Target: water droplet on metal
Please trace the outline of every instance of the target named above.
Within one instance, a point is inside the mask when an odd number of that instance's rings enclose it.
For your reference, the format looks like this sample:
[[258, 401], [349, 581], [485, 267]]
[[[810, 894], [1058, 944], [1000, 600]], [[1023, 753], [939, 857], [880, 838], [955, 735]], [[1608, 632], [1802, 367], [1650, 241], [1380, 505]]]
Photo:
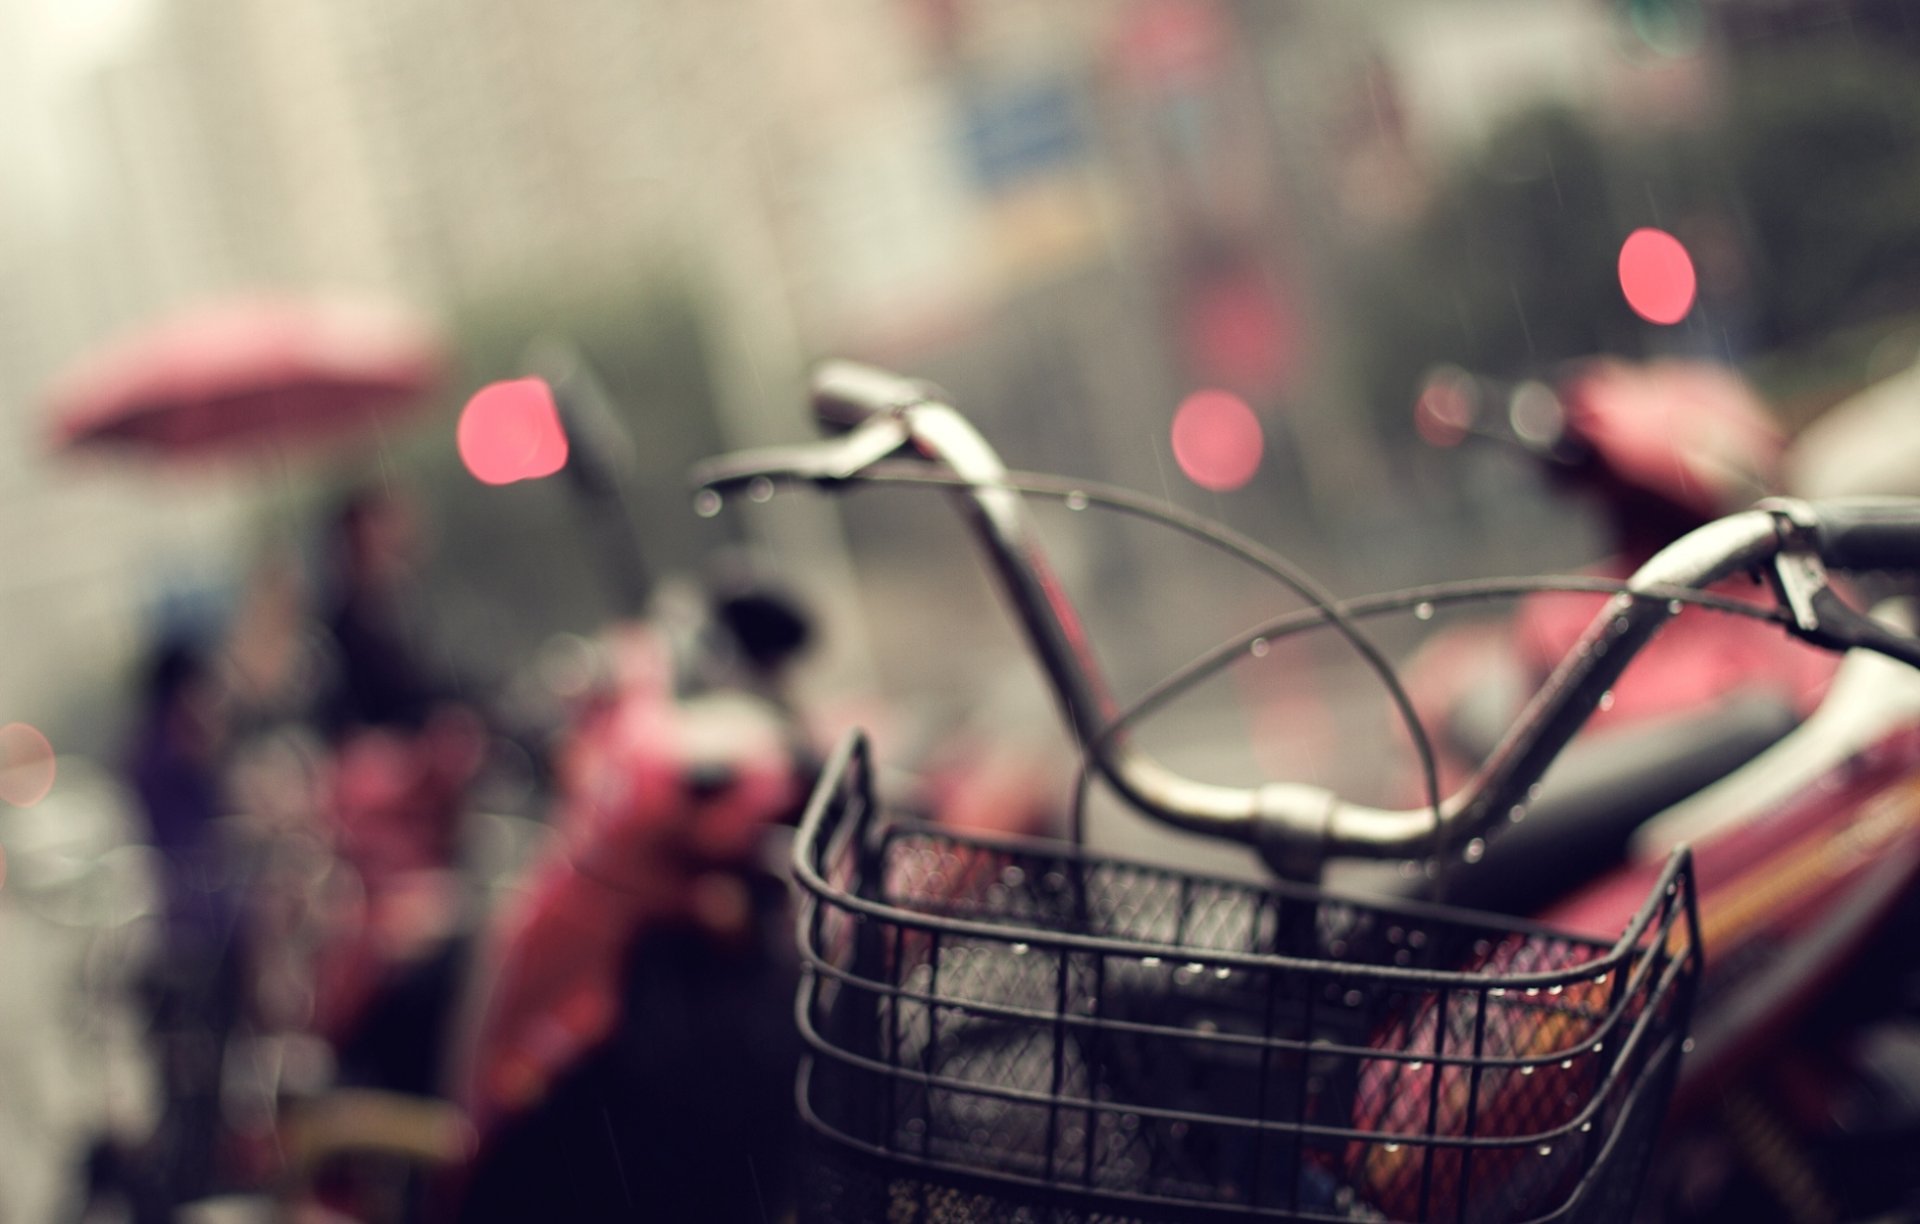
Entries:
[[1141, 958], [1141, 964], [1145, 967], [1152, 968], [1160, 966], [1162, 962], [1161, 958], [1154, 956], [1145, 956]]
[[1422, 621], [1431, 620], [1435, 613], [1435, 609], [1432, 603], [1423, 601], [1417, 604], [1413, 611], [1415, 617]]
[[1409, 1063], [1407, 1067], [1408, 1071], [1416, 1073], [1424, 1069], [1425, 1063], [1417, 1060]]
[[1541, 1144], [1537, 1149], [1537, 1154], [1543, 1157], [1548, 1156], [1552, 1153], [1552, 1146], [1548, 1144]]
[[1536, 1068], [1532, 1065], [1525, 1065], [1519, 1068], [1520, 1075], [1530, 1077], [1535, 1073]]
[[1683, 609], [1683, 604], [1681, 600], [1677, 599], [1668, 601], [1667, 610], [1670, 615], [1678, 615]]
[[1558, 996], [1564, 992], [1564, 986], [1556, 984], [1548, 988], [1548, 994], [1552, 996]]
[[1231, 968], [1222, 966], [1216, 969], [1214, 975], [1217, 980], [1225, 981], [1231, 977]]
[[1269, 641], [1265, 637], [1253, 639], [1249, 644], [1249, 652], [1253, 657], [1262, 658], [1267, 656], [1271, 648]]
[[1402, 1149], [1400, 1143], [1389, 1142], [1383, 1145], [1383, 1151], [1390, 1154], [1399, 1152]]
[[1601, 695], [1597, 702], [1598, 709], [1603, 712], [1613, 709], [1615, 702], [1614, 693], [1610, 690]]
[[1030, 951], [1030, 946], [1025, 943], [1015, 943], [1011, 945], [1011, 953], [1016, 956], [1026, 956]]
[[1594, 1124], [1590, 1121], [1586, 1121], [1580, 1128], [1581, 1133], [1590, 1133]]
[[1483, 858], [1486, 850], [1486, 844], [1483, 838], [1473, 838], [1467, 842], [1463, 850], [1463, 859], [1469, 863], [1477, 863]]
[[712, 489], [702, 489], [695, 494], [693, 501], [694, 512], [701, 517], [710, 518], [720, 514], [725, 501], [720, 493]]
[[1079, 511], [1085, 510], [1089, 504], [1089, 498], [1083, 491], [1075, 490], [1068, 493], [1064, 499], [1066, 507], [1070, 510]]
[[775, 487], [772, 481], [765, 477], [756, 477], [748, 484], [747, 493], [750, 500], [757, 503], [765, 503], [771, 500], [775, 494]]
[[1571, 1070], [1574, 1064], [1572, 1059], [1570, 1058], [1563, 1061], [1560, 1065], [1562, 1070]]

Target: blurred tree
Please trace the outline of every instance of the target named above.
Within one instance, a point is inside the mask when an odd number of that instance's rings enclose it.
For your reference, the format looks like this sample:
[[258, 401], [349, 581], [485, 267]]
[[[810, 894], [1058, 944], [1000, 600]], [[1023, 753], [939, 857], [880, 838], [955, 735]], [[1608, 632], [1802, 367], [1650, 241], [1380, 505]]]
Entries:
[[[724, 448], [715, 417], [707, 325], [698, 293], [686, 277], [659, 272], [602, 281], [528, 284], [457, 302], [449, 309], [459, 362], [454, 382], [462, 398], [490, 382], [528, 375], [529, 349], [539, 338], [560, 339], [578, 351], [605, 390], [618, 426], [632, 444], [627, 496], [646, 554], [636, 561], [658, 575], [692, 568], [705, 552], [729, 539], [725, 518], [708, 522], [691, 514], [685, 474], [691, 463]], [[614, 588], [600, 569], [615, 562], [593, 544], [564, 475], [501, 486], [482, 485], [462, 467], [455, 445], [452, 414], [390, 453], [394, 474], [418, 492], [430, 514], [434, 538], [428, 578], [455, 656], [503, 675], [553, 632], [591, 630], [612, 612]]]
[[1848, 39], [1836, 44], [1810, 44], [1735, 61], [1726, 121], [1716, 136], [1730, 174], [1729, 193], [1742, 206], [1754, 276], [1754, 312], [1762, 343], [1773, 347], [1809, 343], [1835, 327], [1920, 307], [1920, 78], [1912, 59]]
[[[1480, 150], [1452, 165], [1427, 212], [1400, 240], [1362, 259], [1351, 327], [1376, 428], [1387, 443], [1408, 438], [1407, 411], [1422, 371], [1444, 361], [1503, 376], [1522, 376], [1595, 351], [1635, 356], [1680, 348], [1743, 361], [1761, 352], [1812, 347], [1836, 329], [1920, 309], [1920, 81], [1910, 58], [1853, 41], [1801, 40], [1731, 57], [1722, 111], [1703, 127], [1603, 136], [1579, 116], [1556, 107], [1518, 114]], [[1635, 319], [1619, 292], [1616, 260], [1624, 236], [1641, 225], [1657, 225], [1677, 234], [1693, 254], [1700, 277], [1700, 300], [1688, 322], [1669, 330]]]

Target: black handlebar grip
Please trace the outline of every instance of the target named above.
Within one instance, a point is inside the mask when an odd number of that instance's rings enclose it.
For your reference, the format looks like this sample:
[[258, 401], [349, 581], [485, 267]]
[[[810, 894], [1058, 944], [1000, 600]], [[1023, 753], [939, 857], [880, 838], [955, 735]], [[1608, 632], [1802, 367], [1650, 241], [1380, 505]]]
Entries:
[[856, 362], [832, 359], [815, 368], [812, 380], [812, 403], [817, 420], [825, 427], [836, 429], [853, 429], [876, 414], [927, 400], [937, 394], [930, 384]]
[[1833, 568], [1849, 570], [1897, 570], [1920, 571], [1920, 499], [1844, 499], [1816, 502], [1817, 525], [1814, 529], [1815, 541], [1822, 560]]

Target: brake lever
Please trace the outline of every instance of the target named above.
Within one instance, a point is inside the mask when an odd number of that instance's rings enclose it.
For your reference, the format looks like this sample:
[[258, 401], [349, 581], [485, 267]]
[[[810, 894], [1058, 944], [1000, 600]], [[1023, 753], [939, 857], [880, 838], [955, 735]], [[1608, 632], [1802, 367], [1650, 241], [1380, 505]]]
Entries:
[[1788, 631], [1808, 642], [1831, 650], [1867, 649], [1920, 668], [1920, 640], [1899, 633], [1850, 605], [1833, 589], [1826, 568], [1815, 546], [1812, 522], [1795, 502], [1776, 498], [1763, 506], [1774, 513], [1784, 544], [1768, 569], [1777, 595], [1792, 617]]
[[856, 480], [861, 472], [906, 447], [912, 438], [906, 421], [898, 413], [874, 416], [845, 435], [812, 443], [754, 449], [725, 456], [696, 465], [691, 475], [695, 489], [721, 490], [760, 478], [777, 478], [802, 481], [830, 488]]

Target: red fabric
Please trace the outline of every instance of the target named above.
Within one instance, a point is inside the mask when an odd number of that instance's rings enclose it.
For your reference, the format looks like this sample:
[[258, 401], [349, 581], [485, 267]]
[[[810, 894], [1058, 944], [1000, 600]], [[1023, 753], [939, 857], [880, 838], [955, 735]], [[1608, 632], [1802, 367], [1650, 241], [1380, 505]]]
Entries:
[[1594, 448], [1606, 468], [1627, 485], [1654, 493], [1705, 521], [1745, 506], [1773, 487], [1785, 444], [1784, 437], [1753, 391], [1729, 369], [1708, 363], [1672, 360], [1644, 363], [1597, 359], [1583, 363], [1559, 384], [1559, 392], [1572, 432]]
[[[620, 969], [625, 952], [643, 930], [658, 924], [696, 924], [724, 937], [746, 921], [744, 893], [732, 871], [752, 859], [765, 826], [791, 812], [801, 793], [780, 722], [764, 706], [733, 695], [677, 703], [666, 686], [665, 663], [658, 644], [639, 634], [628, 639], [620, 691], [585, 720], [565, 755], [555, 844], [533, 872], [529, 887], [496, 923], [491, 943], [493, 977], [467, 1064], [462, 1095], [483, 1139], [502, 1119], [538, 1103], [556, 1078], [610, 1033], [617, 1018]], [[696, 781], [723, 770], [729, 784], [709, 787]]]
[[[1834, 654], [1794, 639], [1780, 626], [1699, 607], [1686, 607], [1638, 654], [1614, 687], [1611, 707], [1597, 712], [1589, 726], [1602, 727], [1708, 707], [1739, 692], [1773, 692], [1789, 700], [1798, 711], [1809, 711], [1823, 693], [1839, 660]], [[1612, 597], [1598, 594], [1558, 592], [1530, 596], [1522, 605], [1514, 630], [1525, 672], [1536, 686], [1570, 651]], [[1772, 607], [1756, 586], [1733, 581], [1713, 593]], [[1591, 571], [1602, 576], [1625, 578], [1628, 566], [1614, 562]]]

